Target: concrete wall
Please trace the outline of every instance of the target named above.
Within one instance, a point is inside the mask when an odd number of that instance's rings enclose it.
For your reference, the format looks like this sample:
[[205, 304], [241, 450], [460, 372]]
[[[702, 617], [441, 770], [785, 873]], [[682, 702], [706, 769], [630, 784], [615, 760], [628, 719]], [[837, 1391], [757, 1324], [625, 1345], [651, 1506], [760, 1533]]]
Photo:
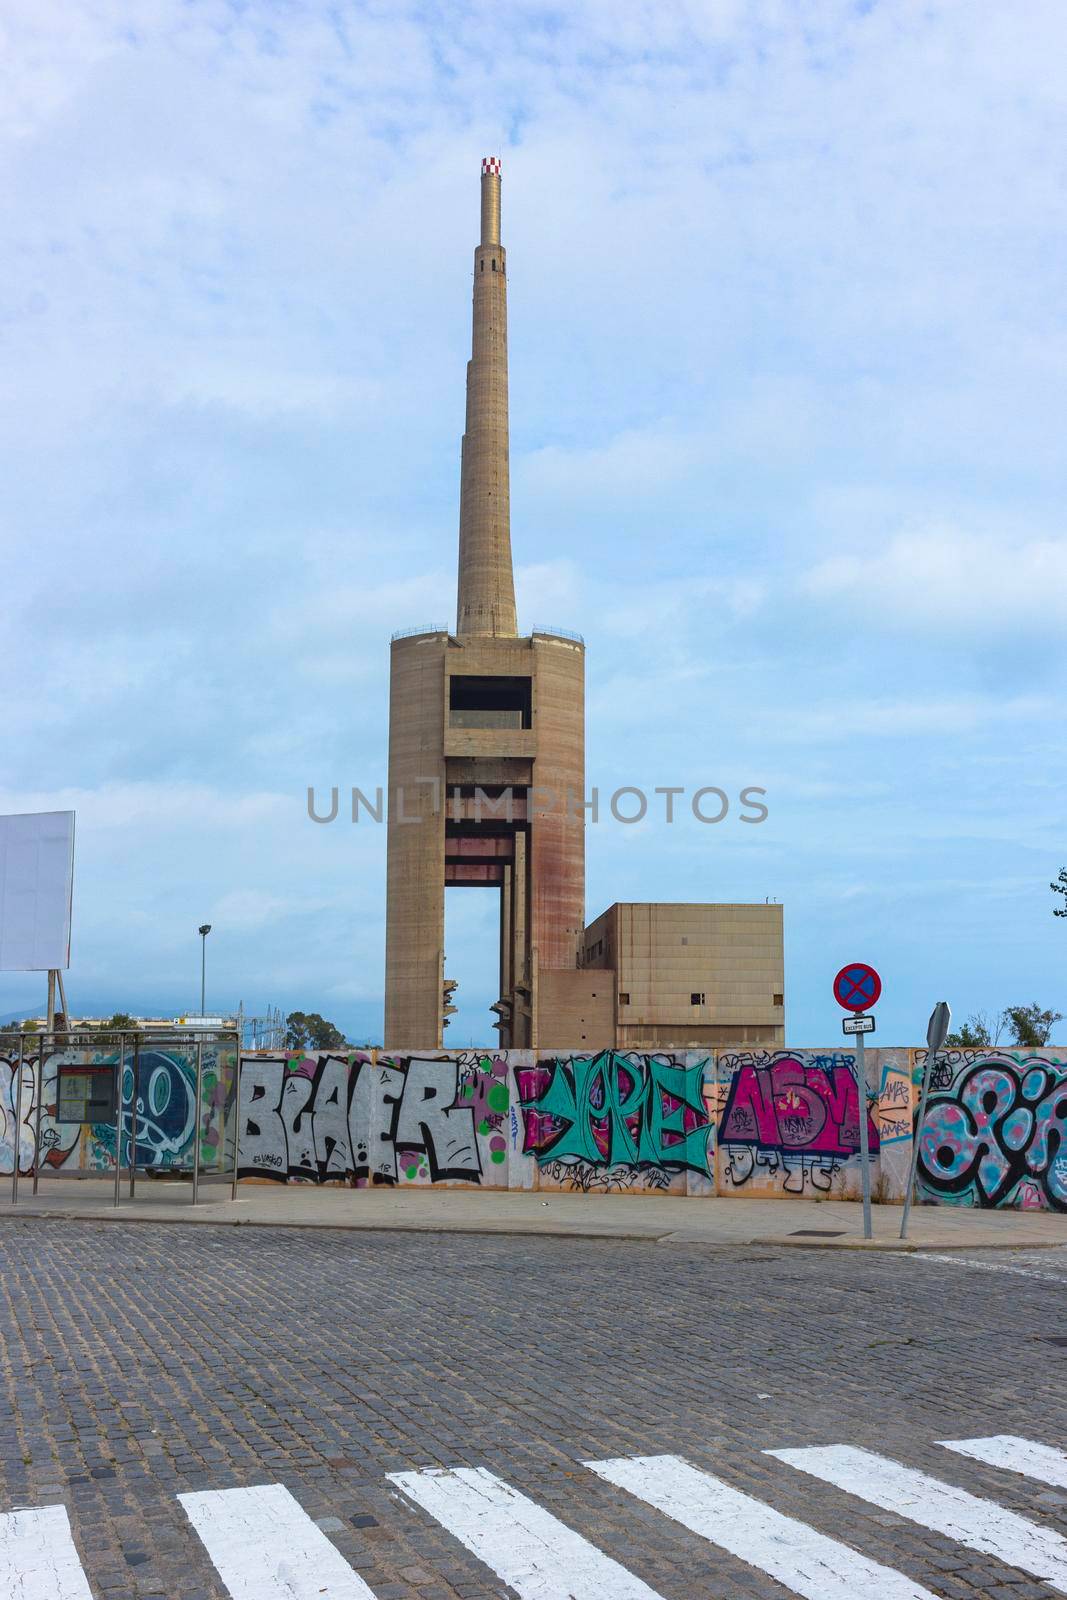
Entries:
[[930, 1097], [919, 1143], [918, 1188], [923, 1197], [937, 1202], [973, 1206], [1067, 1210], [1067, 1051], [1050, 1047], [1039, 1051], [960, 1050], [940, 1056], [933, 1076]]
[[743, 1043], [780, 1046], [784, 1040], [784, 974], [783, 907], [777, 904], [685, 903], [616, 903], [585, 928], [582, 963], [586, 969], [613, 968], [617, 996], [615, 1043], [619, 1049], [656, 1050], [666, 1047], [714, 1048]]
[[[859, 1194], [859, 1111], [854, 1055], [841, 1049], [774, 1049], [709, 1052], [469, 1051], [400, 1055], [381, 1051], [244, 1057], [239, 1112], [241, 1175], [262, 1180], [395, 1185], [441, 1183], [475, 1187], [699, 1195], [850, 1197]], [[957, 1051], [940, 1058], [920, 1142], [919, 1198], [927, 1203], [1067, 1210], [1067, 1050]], [[873, 1048], [867, 1052], [872, 1186], [876, 1200], [900, 1203], [907, 1183], [913, 1122], [925, 1051]], [[137, 1165], [156, 1171], [189, 1169], [196, 1135], [193, 1064], [190, 1051], [143, 1051]], [[61, 1061], [108, 1058], [100, 1051], [49, 1055], [45, 1061], [41, 1140], [46, 1171], [75, 1176], [114, 1168], [114, 1127], [69, 1127], [54, 1122], [56, 1068]], [[11, 1173], [16, 1144], [22, 1173], [31, 1169], [40, 1064], [34, 1056], [24, 1063], [20, 1128], [14, 1115], [17, 1057], [0, 1055], [0, 1173]], [[204, 1170], [224, 1167], [233, 1159], [232, 1061], [211, 1057], [205, 1064], [206, 1107], [199, 1136]], [[129, 1161], [132, 1073], [128, 1067], [121, 1160]]]

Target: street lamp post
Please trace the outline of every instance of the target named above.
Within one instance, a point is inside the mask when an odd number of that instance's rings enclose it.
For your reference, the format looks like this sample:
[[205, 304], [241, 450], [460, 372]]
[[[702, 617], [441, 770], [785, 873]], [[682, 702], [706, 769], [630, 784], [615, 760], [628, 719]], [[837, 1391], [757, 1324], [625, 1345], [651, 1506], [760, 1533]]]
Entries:
[[211, 924], [202, 924], [198, 930], [202, 940], [202, 971], [201, 994], [201, 1019], [203, 1019], [205, 1012], [206, 980], [206, 937], [211, 931]]

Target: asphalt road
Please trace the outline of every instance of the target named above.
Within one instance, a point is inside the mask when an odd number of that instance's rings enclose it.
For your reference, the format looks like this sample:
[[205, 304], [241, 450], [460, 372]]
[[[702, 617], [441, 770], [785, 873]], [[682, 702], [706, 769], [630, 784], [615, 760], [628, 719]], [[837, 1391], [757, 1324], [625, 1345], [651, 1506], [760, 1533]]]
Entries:
[[[478, 1600], [518, 1594], [527, 1600], [820, 1596], [865, 1600], [933, 1596], [1031, 1600], [1067, 1589], [1067, 1249], [932, 1257], [683, 1246], [624, 1241], [6, 1221], [0, 1245], [0, 1600], [224, 1600], [352, 1600]], [[944, 1446], [1003, 1435], [1030, 1443], [993, 1447], [993, 1462]]]

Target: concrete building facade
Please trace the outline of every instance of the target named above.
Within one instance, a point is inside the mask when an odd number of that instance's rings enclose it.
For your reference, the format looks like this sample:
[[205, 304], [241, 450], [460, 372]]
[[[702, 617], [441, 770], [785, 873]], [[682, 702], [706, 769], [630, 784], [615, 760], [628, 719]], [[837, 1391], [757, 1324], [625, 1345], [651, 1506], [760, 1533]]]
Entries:
[[[495, 887], [500, 897], [499, 990], [492, 1024], [504, 1049], [563, 1044], [574, 1047], [689, 1040], [696, 1044], [783, 1037], [781, 907], [616, 905], [585, 929], [585, 815], [584, 642], [561, 632], [518, 633], [510, 534], [506, 252], [501, 241], [501, 162], [489, 157], [481, 168], [481, 236], [474, 255], [472, 340], [461, 467], [456, 629], [395, 635], [391, 651], [387, 875], [385, 1046], [392, 1050], [441, 1048], [449, 997], [445, 989], [444, 898], [447, 886]], [[713, 996], [690, 1008], [690, 992]]]

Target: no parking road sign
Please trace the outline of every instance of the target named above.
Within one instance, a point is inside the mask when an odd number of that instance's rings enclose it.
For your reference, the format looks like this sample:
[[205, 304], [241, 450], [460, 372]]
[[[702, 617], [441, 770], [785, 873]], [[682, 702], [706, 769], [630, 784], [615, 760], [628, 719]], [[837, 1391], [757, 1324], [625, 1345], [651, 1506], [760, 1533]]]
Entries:
[[882, 987], [880, 977], [874, 968], [865, 963], [854, 962], [847, 965], [838, 972], [833, 984], [834, 998], [843, 1009], [855, 1012], [863, 1012], [878, 1001]]

